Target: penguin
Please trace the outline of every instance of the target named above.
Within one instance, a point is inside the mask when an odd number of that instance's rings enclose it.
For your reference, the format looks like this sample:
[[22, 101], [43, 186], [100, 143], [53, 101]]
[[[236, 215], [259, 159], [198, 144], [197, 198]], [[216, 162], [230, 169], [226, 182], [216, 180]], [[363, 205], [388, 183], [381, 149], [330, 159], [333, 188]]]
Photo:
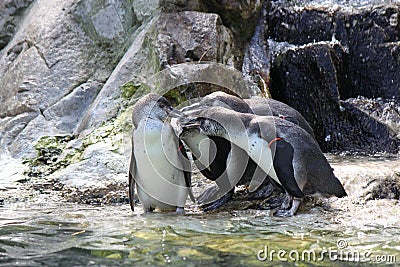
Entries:
[[279, 216], [293, 216], [297, 211], [305, 195], [317, 193], [328, 196], [334, 195], [338, 197], [348, 196], [341, 183], [335, 176], [331, 167], [316, 142], [304, 129], [289, 121], [273, 116], [258, 116], [253, 114], [236, 112], [230, 109], [219, 107], [211, 107], [200, 112], [195, 119], [180, 119], [182, 130], [181, 136], [185, 137], [185, 130], [193, 133], [197, 132], [204, 135], [221, 137], [244, 151], [257, 165], [267, 175], [278, 185], [285, 190], [290, 200], [287, 207], [277, 210], [274, 215]]
[[[271, 187], [269, 181], [265, 180], [266, 174], [257, 168], [257, 164], [242, 150], [234, 145], [232, 147], [230, 142], [222, 138], [214, 136], [207, 136], [203, 134], [197, 133], [193, 135], [187, 135], [182, 139], [187, 146], [191, 149], [196, 166], [205, 177], [217, 183], [217, 188], [212, 188], [205, 190], [197, 200], [202, 206], [204, 211], [209, 211], [218, 208], [230, 200], [233, 195], [235, 185], [248, 185], [254, 176], [259, 177], [260, 182], [250, 187], [251, 191], [255, 191], [258, 187], [259, 192], [264, 188]], [[275, 100], [262, 98], [258, 99], [244, 99], [219, 91], [217, 91], [202, 98], [199, 102], [180, 110], [188, 116], [196, 116], [196, 114], [209, 107], [225, 107], [238, 112], [254, 114], [265, 116], [273, 115], [285, 118], [301, 126], [314, 138], [312, 129], [300, 113], [285, 104]], [[204, 148], [208, 144], [214, 144], [216, 152], [212, 152], [215, 156], [206, 164], [210, 157], [206, 157], [211, 151], [204, 149], [201, 153], [197, 148], [201, 139]], [[201, 156], [206, 159], [206, 162], [196, 159]], [[260, 194], [259, 198], [268, 196], [269, 195]], [[226, 164], [231, 162], [230, 167]], [[271, 189], [266, 191], [272, 193]], [[272, 109], [269, 108], [271, 102]], [[265, 182], [261, 187], [262, 182]], [[252, 194], [257, 196], [257, 193]], [[206, 165], [210, 167], [205, 168]]]
[[315, 136], [313, 130], [310, 125], [307, 121], [297, 110], [282, 102], [273, 99], [267, 98], [252, 98], [250, 99], [243, 99], [249, 106], [253, 114], [263, 116], [270, 115], [282, 118], [298, 125], [306, 131], [311, 137], [315, 139]]
[[163, 97], [155, 93], [151, 93], [144, 96], [136, 102], [133, 109], [132, 120], [135, 128], [133, 132], [132, 141], [132, 150], [129, 171], [129, 196], [131, 209], [134, 210], [134, 191], [137, 186], [137, 194], [140, 201], [143, 205], [145, 212], [151, 212], [156, 209], [162, 211], [175, 211], [178, 213], [183, 213], [186, 200], [188, 195], [194, 200], [191, 190], [191, 180], [190, 163], [184, 150], [181, 142], [176, 135], [171, 125], [166, 122], [168, 116], [179, 116], [180, 112], [172, 108], [169, 102]]
[[216, 91], [202, 98], [200, 102], [188, 107], [182, 109], [183, 112], [200, 108], [204, 108], [204, 106], [216, 106], [229, 108], [237, 112], [254, 114], [261, 116], [276, 116], [294, 123], [306, 130], [315, 140], [315, 136], [313, 130], [307, 121], [297, 110], [282, 102], [268, 98], [258, 98], [242, 99], [236, 96], [220, 91]]

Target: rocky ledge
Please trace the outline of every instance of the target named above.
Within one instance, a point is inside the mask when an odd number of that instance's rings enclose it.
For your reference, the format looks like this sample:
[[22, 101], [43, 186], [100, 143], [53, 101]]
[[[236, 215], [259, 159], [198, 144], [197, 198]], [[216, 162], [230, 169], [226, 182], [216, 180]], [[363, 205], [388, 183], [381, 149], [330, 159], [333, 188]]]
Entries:
[[[55, 184], [66, 192], [72, 188], [84, 196], [98, 188], [117, 188], [125, 186], [130, 147], [131, 107], [138, 89], [155, 73], [180, 63], [209, 61], [223, 64], [239, 70], [251, 85], [249, 90], [253, 96], [269, 95], [298, 109], [312, 126], [323, 152], [336, 152], [340, 154], [362, 154], [399, 155], [400, 91], [400, 59], [400, 1], [311, 1], [167, 0], [150, 1], [138, 0], [51, 0], [19, 1], [7, 0], [0, 3], [0, 89], [0, 162], [2, 178], [1, 199], [8, 199], [11, 188], [32, 183]], [[173, 103], [178, 103], [221, 87], [208, 84], [193, 84], [179, 87], [168, 94]], [[97, 189], [100, 195], [108, 195], [101, 189]], [[120, 195], [117, 202], [127, 197]]]

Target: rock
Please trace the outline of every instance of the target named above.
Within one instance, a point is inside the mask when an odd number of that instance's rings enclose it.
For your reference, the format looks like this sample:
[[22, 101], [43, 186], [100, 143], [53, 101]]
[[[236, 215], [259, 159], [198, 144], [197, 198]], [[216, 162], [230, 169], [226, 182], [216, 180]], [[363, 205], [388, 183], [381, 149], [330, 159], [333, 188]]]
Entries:
[[202, 0], [158, 0], [160, 7], [161, 10], [166, 13], [175, 13], [185, 11], [192, 11], [207, 12], [207, 10], [205, 6], [202, 2]]
[[92, 103], [103, 85], [102, 83], [94, 82], [89, 82], [81, 85], [73, 90], [70, 94], [66, 95], [63, 99], [58, 102], [44, 111], [43, 114], [46, 120], [53, 122], [56, 129], [58, 129], [60, 134], [73, 134], [82, 118], [85, 113], [90, 106], [88, 104]]
[[371, 99], [361, 96], [356, 97], [358, 98], [350, 98], [346, 100], [346, 102], [356, 107], [360, 110], [376, 120], [381, 122], [388, 126], [393, 132], [397, 133], [397, 138], [400, 138], [400, 106], [396, 103], [395, 99], [385, 99], [381, 98]]
[[129, 82], [134, 85], [138, 86], [162, 69], [171, 65], [185, 62], [210, 61], [219, 62], [224, 64], [233, 65], [234, 57], [232, 52], [233, 42], [233, 38], [229, 30], [222, 25], [218, 15], [191, 11], [186, 11], [177, 13], [163, 13], [153, 19], [146, 25], [140, 29], [140, 32], [133, 43], [119, 63], [97, 97], [92, 108], [85, 117], [78, 129], [78, 133], [86, 129], [91, 129], [116, 116], [121, 103], [121, 91], [116, 89]]
[[30, 113], [25, 113], [18, 115], [14, 117], [10, 117], [0, 118], [0, 147], [5, 148], [10, 146], [14, 141], [17, 137], [24, 129], [30, 121], [34, 119], [37, 115], [36, 113], [32, 112]]
[[177, 64], [185, 62], [189, 62], [208, 61], [217, 62], [228, 65], [233, 65], [232, 45], [233, 41], [233, 37], [231, 33], [227, 28], [223, 26], [221, 21], [218, 15], [198, 12], [185, 11], [177, 14], [173, 14], [167, 13], [162, 16], [158, 25], [157, 30], [159, 32], [158, 37], [159, 56], [161, 65], [169, 64], [167, 65]]
[[266, 8], [267, 10], [268, 1], [265, 1], [259, 16], [257, 25], [256, 25], [253, 36], [248, 44], [245, 49], [243, 60], [242, 69], [243, 76], [249, 81], [249, 90], [251, 90], [253, 95], [257, 95], [260, 89], [264, 97], [271, 97], [268, 89], [270, 80], [270, 74], [271, 62], [269, 54], [269, 50], [267, 41], [264, 36], [266, 35], [267, 27], [266, 21], [267, 19], [267, 15]]
[[371, 191], [367, 193], [367, 200], [382, 199], [395, 199], [400, 200], [400, 173], [397, 173], [392, 176], [382, 180], [377, 181], [373, 181], [377, 184], [371, 189]]
[[52, 136], [59, 134], [57, 130], [54, 126], [52, 122], [47, 121], [42, 114], [35, 116], [35, 118], [29, 121], [26, 125], [18, 134], [12, 142], [7, 148], [7, 150], [12, 157], [17, 158], [33, 158], [37, 155], [37, 151], [35, 150], [34, 146], [39, 140], [43, 135]]
[[[32, 156], [34, 152], [33, 145], [41, 136], [71, 133], [80, 122], [83, 113], [91, 104], [101, 86], [110, 75], [118, 59], [124, 51], [125, 42], [130, 41], [125, 38], [126, 33], [133, 30], [136, 22], [130, 2], [125, 0], [112, 1], [108, 0], [84, 1], [58, 1], [38, 0], [31, 5], [13, 38], [1, 52], [0, 57], [0, 120], [7, 123], [5, 128], [14, 129], [12, 133], [4, 133], [0, 143], [7, 146], [2, 148], [10, 151], [13, 157], [21, 157]], [[14, 120], [9, 118], [18, 116], [21, 120]], [[70, 106], [71, 102], [75, 102], [75, 108]]]
[[[272, 79], [271, 84], [271, 91], [273, 98], [287, 103], [297, 110], [301, 111], [302, 115], [307, 119], [316, 134], [316, 138], [320, 143], [324, 144], [324, 140], [327, 135], [327, 131], [331, 126], [336, 115], [340, 113], [339, 104], [339, 83], [337, 73], [339, 72], [340, 65], [334, 63], [342, 60], [336, 52], [336, 50], [342, 50], [340, 43], [323, 43], [316, 45], [306, 45], [292, 48], [281, 54], [276, 58], [274, 67], [271, 72]], [[332, 61], [332, 57], [337, 57], [336, 61]], [[326, 114], [321, 112], [326, 110]]]
[[132, 0], [131, 2], [133, 10], [138, 21], [142, 23], [146, 23], [146, 21], [149, 21], [152, 17], [156, 15], [156, 13], [160, 11], [160, 1], [158, 0], [149, 1], [147, 0]]
[[20, 21], [23, 16], [24, 12], [34, 0], [17, 0], [19, 1], [11, 0], [3, 0], [0, 4], [0, 51], [5, 47], [12, 38], [15, 32], [19, 25]]
[[32, 158], [36, 156], [36, 151], [33, 145], [43, 136], [62, 135], [72, 134], [81, 120], [85, 112], [93, 101], [102, 85], [97, 82], [88, 82], [77, 87], [69, 94], [64, 97], [58, 102], [38, 114], [33, 112], [29, 113], [24, 113], [16, 117], [21, 118], [21, 122], [13, 120], [7, 123], [5, 128], [8, 129], [12, 127], [12, 131], [8, 130], [4, 131], [4, 144], [8, 149], [12, 157], [19, 158]]
[[273, 97], [287, 103], [296, 109], [301, 111], [314, 130], [317, 140], [324, 151], [349, 151], [363, 153], [372, 153], [379, 152], [398, 153], [400, 143], [394, 131], [383, 121], [379, 121], [365, 114], [356, 106], [349, 102], [340, 100], [340, 93], [349, 82], [345, 77], [346, 70], [345, 65], [348, 56], [341, 45], [337, 41], [328, 43], [318, 43], [310, 45], [297, 46], [284, 52], [277, 57], [272, 72], [271, 90]]
[[253, 35], [259, 13], [263, 4], [264, 0], [251, 1], [225, 0], [202, 0], [202, 1], [208, 12], [213, 13], [220, 15], [224, 25], [233, 31], [235, 38], [240, 45], [244, 45], [250, 40]]
[[73, 187], [82, 189], [85, 188], [104, 188], [112, 184], [119, 183], [127, 183], [127, 170], [126, 163], [129, 159], [118, 153], [112, 151], [114, 147], [106, 141], [107, 142], [100, 142], [89, 147], [84, 153], [80, 162], [70, 165], [65, 168], [58, 171], [51, 175], [51, 179], [58, 181], [68, 187]]
[[352, 86], [341, 92], [342, 99], [360, 95], [371, 98], [381, 97], [388, 98], [395, 97], [400, 99], [400, 92], [397, 85], [400, 81], [399, 68], [399, 31], [398, 19], [400, 12], [400, 3], [386, 4], [382, 5], [379, 1], [369, 1], [361, 4], [355, 1], [350, 1], [346, 4], [333, 6], [315, 1], [307, 1], [300, 7], [291, 3], [285, 4], [273, 2], [268, 16], [268, 36], [276, 41], [282, 41], [298, 45], [322, 41], [329, 41], [335, 38], [340, 42], [349, 54], [348, 73]]
[[400, 146], [400, 141], [397, 134], [385, 121], [376, 119], [366, 114], [359, 106], [355, 105], [349, 101], [341, 101], [341, 105], [342, 111], [341, 116], [338, 116], [338, 122], [332, 126], [332, 131], [331, 140], [326, 143], [330, 146], [336, 142], [341, 144], [336, 151], [347, 151], [372, 154], [385, 152], [395, 154], [399, 152]]
[[76, 9], [74, 11], [74, 18], [80, 22], [80, 27], [82, 27], [87, 35], [98, 44], [111, 46], [107, 52], [113, 54], [120, 55], [116, 57], [121, 57], [123, 51], [112, 51], [112, 49], [120, 49], [124, 47], [117, 44], [124, 44], [128, 40], [127, 35], [131, 34], [137, 27], [140, 22], [134, 12], [135, 4], [128, 0], [119, 0], [115, 1], [111, 0], [95, 0], [93, 1], [81, 1], [76, 5]]
[[[268, 14], [268, 35], [275, 43], [288, 44], [296, 47], [277, 51], [269, 51], [274, 62], [271, 73], [272, 79], [270, 88], [272, 96], [298, 109], [312, 125], [318, 141], [324, 151], [348, 151], [369, 153], [382, 152], [397, 153], [399, 146], [398, 129], [394, 129], [388, 121], [370, 117], [361, 112], [362, 108], [359, 104], [355, 106], [346, 99], [360, 96], [371, 98], [383, 98], [398, 104], [400, 100], [400, 92], [396, 84], [400, 83], [399, 67], [399, 37], [396, 33], [398, 27], [394, 20], [400, 10], [399, 4], [381, 6], [374, 3], [370, 3], [357, 5], [351, 1], [347, 4], [332, 6], [316, 1], [306, 1], [300, 6], [290, 3], [272, 2]], [[321, 42], [337, 43], [338, 45], [321, 52]]]
[[[265, 17], [259, 15], [262, 9], [263, 3], [267, 6], [269, 1], [260, 0], [254, 1], [222, 0], [201, 0], [207, 12], [217, 14], [221, 17], [223, 25], [231, 30], [235, 41], [234, 52], [236, 59], [234, 63], [235, 68], [242, 69], [243, 62], [244, 54], [250, 52], [255, 49], [249, 49], [248, 45], [253, 36], [258, 33], [263, 35], [264, 28], [260, 28], [255, 33], [256, 25], [261, 23], [264, 27], [264, 21]], [[252, 47], [256, 46], [257, 41], [252, 40]], [[254, 81], [250, 80], [250, 87], [254, 87]], [[259, 91], [254, 88], [251, 89], [254, 92]], [[243, 74], [247, 75], [246, 70]]]

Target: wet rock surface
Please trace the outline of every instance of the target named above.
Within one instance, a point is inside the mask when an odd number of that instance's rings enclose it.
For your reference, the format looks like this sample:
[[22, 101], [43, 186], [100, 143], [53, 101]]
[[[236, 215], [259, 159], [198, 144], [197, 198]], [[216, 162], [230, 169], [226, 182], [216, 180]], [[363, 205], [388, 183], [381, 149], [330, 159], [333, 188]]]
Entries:
[[296, 1], [285, 3], [279, 1], [271, 3], [268, 18], [268, 37], [275, 42], [294, 45], [282, 53], [277, 54], [273, 51], [277, 46], [270, 46], [273, 57], [272, 78], [270, 90], [273, 97], [297, 108], [311, 124], [317, 134], [317, 139], [323, 151], [341, 151], [345, 150], [368, 153], [381, 152], [397, 153], [399, 149], [399, 139], [385, 120], [375, 117], [365, 116], [360, 109], [360, 105], [354, 105], [354, 101], [347, 99], [359, 96], [371, 99], [380, 98], [399, 106], [400, 92], [398, 85], [400, 81], [399, 61], [399, 32], [398, 17], [400, 6], [396, 1], [390, 4], [369, 3], [359, 4], [351, 1], [332, 6], [324, 2], [306, 1], [300, 5]]

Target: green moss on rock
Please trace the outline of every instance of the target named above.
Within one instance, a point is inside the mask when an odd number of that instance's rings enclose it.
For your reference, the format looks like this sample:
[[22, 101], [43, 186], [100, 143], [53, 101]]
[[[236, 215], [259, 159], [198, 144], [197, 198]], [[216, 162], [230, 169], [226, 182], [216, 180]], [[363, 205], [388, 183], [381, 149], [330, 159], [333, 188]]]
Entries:
[[24, 174], [30, 177], [42, 177], [47, 176], [52, 173], [59, 169], [68, 165], [73, 158], [73, 155], [66, 157], [59, 161], [60, 156], [64, 150], [68, 142], [74, 138], [69, 135], [65, 136], [45, 136], [41, 137], [34, 147], [38, 153], [37, 157], [32, 159], [28, 159], [23, 162], [24, 164], [28, 165], [29, 168]]
[[173, 106], [179, 105], [180, 104], [188, 100], [184, 94], [181, 94], [180, 90], [176, 89], [171, 89], [173, 90], [169, 90], [164, 96], [165, 97], [170, 101]]
[[136, 85], [132, 82], [128, 82], [123, 85], [122, 85], [120, 89], [121, 89], [121, 94], [123, 98], [129, 99], [136, 93], [140, 86]]

